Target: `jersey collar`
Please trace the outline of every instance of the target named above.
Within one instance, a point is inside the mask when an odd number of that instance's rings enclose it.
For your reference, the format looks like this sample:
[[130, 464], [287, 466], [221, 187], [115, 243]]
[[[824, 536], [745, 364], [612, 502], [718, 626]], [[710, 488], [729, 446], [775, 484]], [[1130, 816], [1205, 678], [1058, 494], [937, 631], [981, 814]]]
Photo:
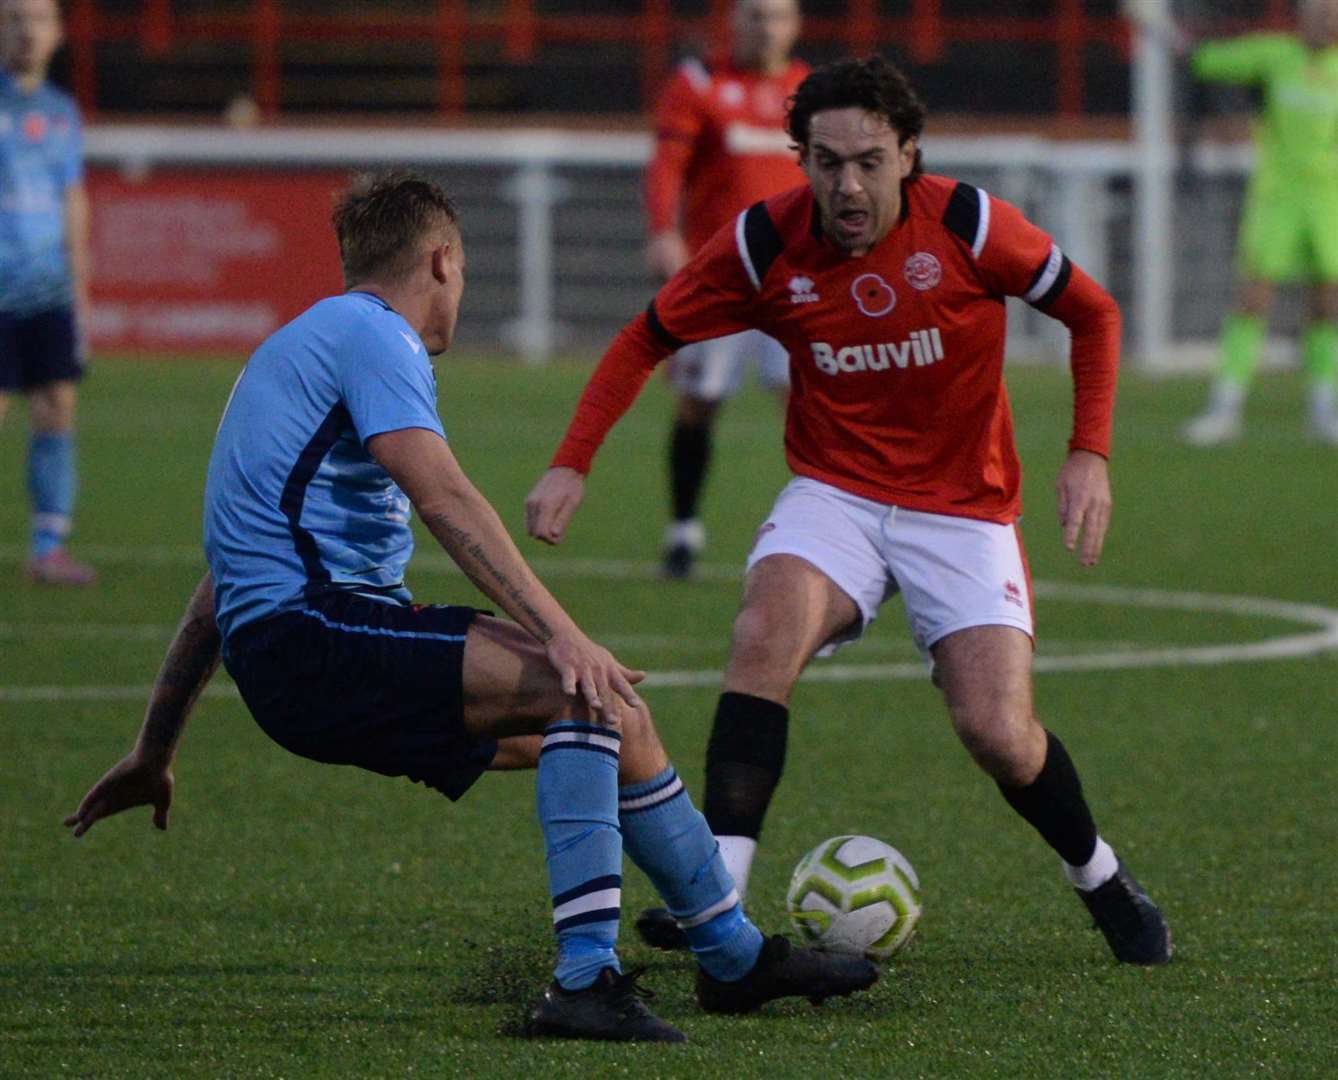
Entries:
[[393, 311], [394, 309], [382, 298], [372, 293], [362, 290], [349, 290], [346, 295], [362, 297], [369, 300], [386, 311]]

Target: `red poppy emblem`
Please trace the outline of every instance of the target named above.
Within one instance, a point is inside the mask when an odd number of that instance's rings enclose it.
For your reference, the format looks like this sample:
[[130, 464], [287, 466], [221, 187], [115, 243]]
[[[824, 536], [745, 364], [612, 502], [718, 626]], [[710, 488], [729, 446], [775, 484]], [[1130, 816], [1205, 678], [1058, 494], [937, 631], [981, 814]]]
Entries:
[[27, 140], [31, 142], [41, 142], [45, 137], [48, 130], [48, 122], [45, 116], [38, 113], [30, 113], [25, 116], [23, 123], [23, 131]]
[[892, 311], [896, 304], [896, 296], [893, 290], [879, 274], [865, 273], [856, 278], [851, 287], [851, 294], [862, 313], [870, 317], [880, 317]]

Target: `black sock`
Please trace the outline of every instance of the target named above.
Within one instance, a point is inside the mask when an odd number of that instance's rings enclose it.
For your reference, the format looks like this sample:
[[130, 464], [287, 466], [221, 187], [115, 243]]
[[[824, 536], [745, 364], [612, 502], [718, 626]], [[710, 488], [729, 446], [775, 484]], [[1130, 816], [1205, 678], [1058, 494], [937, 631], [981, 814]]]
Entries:
[[683, 521], [695, 518], [711, 454], [712, 444], [712, 432], [709, 424], [687, 424], [676, 420], [671, 433], [669, 456], [672, 509], [674, 520]]
[[1042, 770], [1031, 784], [1024, 787], [999, 786], [1001, 792], [1013, 809], [1032, 825], [1065, 862], [1073, 866], [1083, 866], [1091, 859], [1096, 847], [1097, 831], [1092, 815], [1083, 795], [1081, 783], [1074, 765], [1061, 741], [1047, 730], [1047, 752]]
[[725, 692], [720, 697], [707, 750], [704, 814], [714, 834], [758, 838], [766, 811], [783, 770], [788, 729], [788, 707], [743, 693]]

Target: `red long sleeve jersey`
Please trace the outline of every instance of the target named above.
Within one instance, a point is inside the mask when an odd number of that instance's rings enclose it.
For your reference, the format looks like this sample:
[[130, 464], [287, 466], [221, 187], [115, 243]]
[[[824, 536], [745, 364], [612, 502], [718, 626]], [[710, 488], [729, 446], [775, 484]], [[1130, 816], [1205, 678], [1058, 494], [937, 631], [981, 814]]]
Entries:
[[796, 59], [777, 77], [737, 68], [725, 61], [708, 67], [695, 59], [682, 63], [658, 99], [655, 116], [656, 149], [645, 174], [645, 197], [649, 229], [654, 234], [681, 227], [690, 251], [695, 252], [721, 227], [747, 206], [804, 182], [784, 127], [785, 103], [810, 70]]
[[1119, 352], [1119, 312], [1112, 298], [1013, 206], [965, 183], [927, 174], [904, 184], [902, 217], [883, 240], [864, 256], [848, 257], [823, 236], [817, 204], [807, 186], [751, 206], [717, 234], [658, 294], [647, 311], [622, 330], [593, 375], [553, 464], [586, 472], [603, 437], [632, 402], [659, 360], [683, 344], [757, 327], [782, 342], [790, 353], [791, 390], [784, 444], [792, 471], [873, 500], [918, 510], [1009, 523], [1020, 515], [1020, 470], [1004, 381], [1005, 296], [1016, 295], [1069, 326], [1075, 394], [1071, 447], [1108, 456]]

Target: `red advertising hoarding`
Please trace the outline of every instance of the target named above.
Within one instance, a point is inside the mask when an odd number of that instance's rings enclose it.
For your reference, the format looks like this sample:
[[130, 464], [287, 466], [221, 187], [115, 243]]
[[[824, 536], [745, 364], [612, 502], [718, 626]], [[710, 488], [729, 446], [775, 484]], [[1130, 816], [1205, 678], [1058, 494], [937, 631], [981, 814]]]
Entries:
[[89, 333], [94, 351], [169, 355], [250, 353], [265, 337], [322, 297], [343, 291], [337, 247], [329, 219], [334, 194], [348, 183], [348, 173], [332, 171], [156, 170], [140, 180], [112, 169], [90, 169], [87, 180], [91, 202], [92, 306]]

